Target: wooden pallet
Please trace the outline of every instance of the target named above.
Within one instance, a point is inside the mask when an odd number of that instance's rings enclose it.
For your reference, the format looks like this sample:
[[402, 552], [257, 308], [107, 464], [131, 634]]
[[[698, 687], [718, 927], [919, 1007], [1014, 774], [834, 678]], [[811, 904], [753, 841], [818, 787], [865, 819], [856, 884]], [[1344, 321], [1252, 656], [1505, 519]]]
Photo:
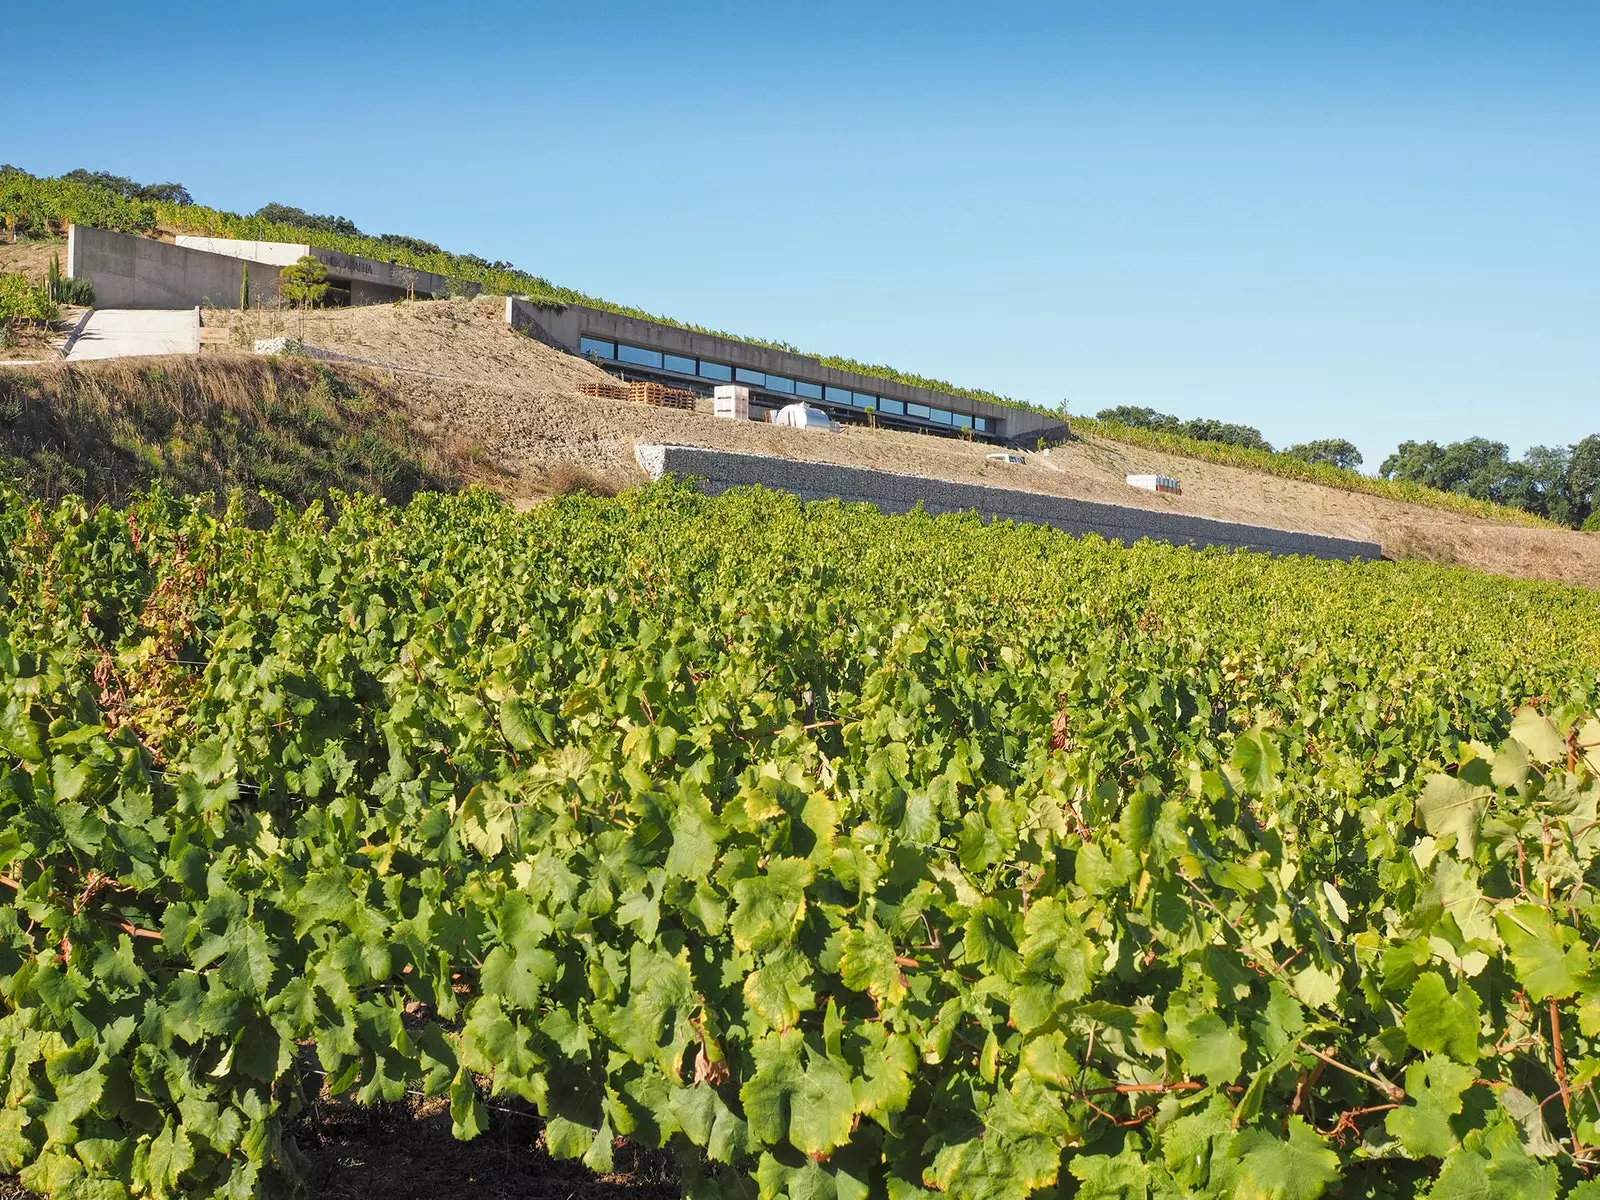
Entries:
[[581, 395], [618, 400], [626, 400], [658, 406], [694, 411], [699, 398], [695, 393], [653, 382], [640, 381], [628, 383], [588, 383], [580, 386]]
[[642, 381], [628, 384], [628, 398], [634, 401], [659, 406], [694, 411], [698, 397], [695, 393], [654, 382]]

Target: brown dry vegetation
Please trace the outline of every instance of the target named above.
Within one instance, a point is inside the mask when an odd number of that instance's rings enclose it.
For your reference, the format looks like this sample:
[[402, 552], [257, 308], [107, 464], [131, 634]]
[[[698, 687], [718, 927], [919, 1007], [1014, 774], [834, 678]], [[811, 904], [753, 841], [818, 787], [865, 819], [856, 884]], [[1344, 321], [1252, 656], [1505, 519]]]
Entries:
[[[677, 442], [868, 467], [1186, 513], [1380, 542], [1388, 556], [1457, 564], [1512, 576], [1600, 587], [1600, 536], [1553, 529], [1533, 529], [1177, 456], [1102, 439], [1086, 438], [1014, 467], [988, 462], [986, 445], [920, 435], [848, 428], [838, 435], [714, 420], [705, 415], [576, 396], [580, 383], [606, 378], [599, 368], [510, 331], [498, 301], [445, 301], [310, 313], [302, 337], [312, 345], [395, 365], [393, 384], [429, 437], [457, 437], [488, 447], [517, 480], [510, 493], [525, 502], [550, 493], [539, 482], [555, 464], [575, 464], [608, 487], [624, 487], [642, 478], [632, 459], [636, 441]], [[1129, 488], [1125, 474], [1170, 473], [1182, 480], [1182, 496], [1159, 495]], [[208, 316], [215, 350], [232, 345], [235, 313]], [[248, 314], [258, 329], [277, 321], [287, 333], [297, 317]]]
[[472, 480], [498, 486], [504, 478], [476, 448], [458, 439], [428, 437], [416, 431], [409, 408], [376, 378], [358, 371], [332, 371], [305, 360], [213, 359], [176, 356], [9, 369], [0, 373], [0, 476], [47, 501], [69, 492], [115, 502], [159, 479], [177, 491], [225, 493], [239, 487], [256, 515], [269, 511], [260, 494], [267, 490], [301, 506], [333, 490], [374, 492], [400, 502], [422, 489], [452, 489]]

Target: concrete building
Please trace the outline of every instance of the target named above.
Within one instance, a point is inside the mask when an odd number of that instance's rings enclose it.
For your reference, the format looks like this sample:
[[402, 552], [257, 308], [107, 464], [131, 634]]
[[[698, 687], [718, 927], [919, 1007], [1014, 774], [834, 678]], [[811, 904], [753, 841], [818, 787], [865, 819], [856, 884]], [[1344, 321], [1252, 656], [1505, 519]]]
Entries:
[[825, 411], [836, 421], [861, 424], [870, 418], [883, 427], [1017, 445], [1065, 439], [1068, 427], [1060, 418], [1017, 406], [980, 400], [823, 365], [816, 357], [779, 350], [662, 323], [574, 305], [550, 305], [508, 297], [505, 320], [515, 328], [560, 348], [589, 358], [607, 370], [628, 378], [654, 380], [710, 395], [717, 384], [735, 383], [749, 387], [751, 419], [764, 420], [767, 414], [800, 400]]
[[200, 306], [238, 307], [242, 290], [248, 289], [248, 303], [254, 307], [276, 303], [279, 268], [262, 265], [247, 271], [244, 261], [134, 235], [75, 224], [69, 227], [66, 272], [72, 278], [88, 278], [94, 286], [96, 307], [118, 309], [185, 309]]
[[303, 244], [182, 236], [172, 242], [74, 224], [68, 234], [67, 275], [92, 281], [99, 307], [172, 309], [200, 306], [239, 307], [242, 287], [252, 308], [277, 304], [280, 270], [307, 255], [322, 263], [328, 271], [329, 289], [324, 302], [332, 305], [385, 303], [410, 297], [425, 299], [451, 294], [476, 294], [479, 288], [434, 273]]
[[181, 235], [176, 238], [177, 246], [281, 269], [308, 255], [321, 263], [328, 271], [329, 291], [326, 303], [354, 305], [386, 303], [409, 298], [426, 299], [442, 297], [452, 293], [474, 295], [480, 290], [479, 285], [450, 280], [444, 276], [395, 263], [346, 254], [306, 244]]

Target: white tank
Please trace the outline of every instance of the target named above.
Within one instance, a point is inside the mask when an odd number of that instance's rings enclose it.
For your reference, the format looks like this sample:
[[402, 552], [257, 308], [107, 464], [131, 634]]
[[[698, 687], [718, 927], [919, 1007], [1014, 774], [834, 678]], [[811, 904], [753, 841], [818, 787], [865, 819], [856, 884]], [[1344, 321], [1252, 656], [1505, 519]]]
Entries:
[[785, 406], [771, 417], [772, 424], [827, 431], [832, 428], [832, 422], [826, 413], [803, 403], [793, 403]]

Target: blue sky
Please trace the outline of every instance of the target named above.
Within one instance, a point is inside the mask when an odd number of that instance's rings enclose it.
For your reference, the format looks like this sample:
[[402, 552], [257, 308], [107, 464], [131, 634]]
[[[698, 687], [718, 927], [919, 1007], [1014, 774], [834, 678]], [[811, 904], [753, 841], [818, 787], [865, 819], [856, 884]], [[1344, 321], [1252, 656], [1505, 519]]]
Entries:
[[41, 53], [8, 54], [0, 101], [13, 116], [52, 96], [49, 119], [6, 121], [0, 159], [46, 174], [81, 166], [187, 185], [201, 202], [247, 212], [272, 199], [503, 260], [597, 295], [712, 327], [875, 361], [1088, 413], [1123, 402], [1255, 424], [1275, 443], [1346, 435], [1374, 467], [1401, 440], [1489, 435], [1521, 449], [1600, 433], [1600, 4], [1577, 2], [1192, 3], [677, 5], [192, 5], [172, 0], [155, 16], [125, 4], [80, 4], [67, 42], [52, 10], [31, 4], [6, 14], [6, 41]]

